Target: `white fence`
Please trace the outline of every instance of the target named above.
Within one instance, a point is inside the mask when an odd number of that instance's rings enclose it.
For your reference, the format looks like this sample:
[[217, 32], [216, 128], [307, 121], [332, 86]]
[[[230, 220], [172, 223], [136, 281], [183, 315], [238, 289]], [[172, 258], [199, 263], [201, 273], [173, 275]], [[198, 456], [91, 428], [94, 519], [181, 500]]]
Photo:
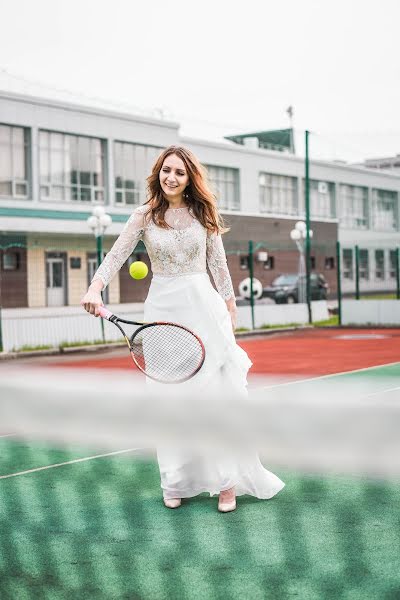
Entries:
[[400, 325], [400, 300], [374, 300], [343, 300], [342, 305], [342, 324], [345, 325]]
[[[254, 308], [255, 318], [255, 327], [258, 328], [264, 325], [291, 324], [291, 323], [302, 324], [308, 323], [308, 309], [306, 304], [256, 304]], [[313, 321], [319, 321], [328, 319], [329, 317], [327, 302], [323, 300], [312, 302], [312, 315]], [[246, 328], [251, 329], [252, 325], [251, 318], [251, 310], [250, 306], [238, 306], [238, 328]]]
[[[86, 342], [90, 343], [102, 339], [101, 320], [88, 314], [80, 307], [60, 307], [52, 308], [41, 308], [3, 309], [2, 314], [3, 346], [6, 353], [23, 347], [52, 346], [56, 347], [65, 342], [70, 344]], [[143, 304], [135, 303], [135, 304], [111, 305], [107, 307], [120, 316], [126, 315], [127, 318], [141, 321], [143, 317]], [[105, 336], [106, 341], [114, 341], [122, 338], [118, 328], [104, 320]]]
[[[66, 343], [72, 344], [86, 342], [90, 343], [102, 339], [101, 320], [88, 314], [80, 307], [50, 307], [42, 308], [3, 309], [2, 314], [3, 343], [4, 351], [8, 352], [25, 347], [51, 346], [57, 347], [61, 344]], [[283, 305], [268, 304], [255, 306], [255, 326], [296, 323], [308, 323], [307, 305], [303, 304]], [[143, 304], [139, 303], [132, 304], [110, 305], [107, 307], [120, 316], [139, 321], [143, 321]], [[250, 306], [238, 306], [238, 327], [251, 329], [251, 311]], [[312, 303], [313, 320], [323, 320], [329, 317], [326, 301], [317, 301]], [[105, 321], [105, 340], [110, 341], [121, 339], [121, 335], [115, 326]]]

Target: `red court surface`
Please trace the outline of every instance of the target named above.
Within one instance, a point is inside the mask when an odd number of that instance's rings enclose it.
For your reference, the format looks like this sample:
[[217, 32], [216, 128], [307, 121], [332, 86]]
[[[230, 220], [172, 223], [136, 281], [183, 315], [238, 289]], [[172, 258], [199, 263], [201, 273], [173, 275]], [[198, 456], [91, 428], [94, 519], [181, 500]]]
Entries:
[[[400, 362], [400, 329], [327, 329], [307, 329], [284, 333], [279, 333], [238, 340], [239, 345], [247, 352], [253, 363], [250, 374], [281, 375], [326, 375], [393, 363]], [[106, 354], [71, 356], [50, 361], [51, 365], [72, 368], [132, 369], [133, 363], [126, 348], [122, 348]]]

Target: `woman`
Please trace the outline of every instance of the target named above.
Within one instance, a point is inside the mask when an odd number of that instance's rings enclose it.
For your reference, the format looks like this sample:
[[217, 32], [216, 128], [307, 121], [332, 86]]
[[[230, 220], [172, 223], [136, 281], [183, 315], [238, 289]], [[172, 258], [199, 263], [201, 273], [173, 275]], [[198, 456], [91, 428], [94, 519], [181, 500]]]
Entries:
[[[98, 309], [102, 305], [101, 292], [130, 256], [139, 240], [145, 243], [151, 262], [153, 277], [144, 308], [144, 321], [166, 320], [187, 326], [200, 336], [206, 348], [206, 359], [200, 372], [191, 380], [179, 385], [198, 390], [224, 389], [224, 393], [246, 394], [247, 373], [251, 363], [247, 355], [236, 343], [234, 336], [237, 312], [234, 293], [221, 237], [224, 231], [223, 222], [217, 210], [215, 198], [209, 187], [205, 173], [197, 158], [186, 148], [170, 145], [158, 158], [148, 179], [149, 201], [135, 209], [117, 240], [95, 274], [88, 291], [81, 302], [88, 312], [98, 316]], [[236, 495], [249, 494], [265, 499], [271, 498], [283, 488], [284, 483], [262, 466], [256, 453], [238, 461], [229, 456], [201, 456], [177, 449], [158, 448], [157, 453], [165, 506], [172, 508], [180, 507], [182, 499], [206, 492], [219, 495], [218, 509], [223, 513], [236, 509]], [[214, 289], [207, 273], [208, 266], [218, 291]]]

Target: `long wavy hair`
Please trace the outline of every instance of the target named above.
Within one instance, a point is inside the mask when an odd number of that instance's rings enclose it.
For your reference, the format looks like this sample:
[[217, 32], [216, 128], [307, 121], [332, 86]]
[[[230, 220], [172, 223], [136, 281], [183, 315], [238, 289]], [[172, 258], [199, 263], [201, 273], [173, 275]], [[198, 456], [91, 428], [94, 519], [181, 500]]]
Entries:
[[213, 233], [224, 233], [229, 230], [225, 225], [217, 207], [216, 198], [210, 187], [206, 170], [192, 152], [185, 147], [172, 145], [163, 151], [157, 159], [147, 180], [148, 199], [146, 203], [150, 209], [148, 213], [155, 224], [163, 228], [170, 228], [165, 219], [165, 212], [169, 207], [169, 203], [165, 198], [160, 184], [159, 175], [166, 158], [171, 155], [175, 155], [183, 161], [189, 178], [189, 183], [184, 192], [184, 201], [200, 223], [209, 231]]

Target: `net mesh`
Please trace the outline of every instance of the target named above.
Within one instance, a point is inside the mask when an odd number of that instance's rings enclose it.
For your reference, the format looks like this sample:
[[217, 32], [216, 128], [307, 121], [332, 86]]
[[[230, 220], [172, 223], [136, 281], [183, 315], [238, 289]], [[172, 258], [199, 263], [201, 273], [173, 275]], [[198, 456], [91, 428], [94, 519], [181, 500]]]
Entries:
[[[229, 598], [286, 599], [292, 596], [314, 599], [326, 598], [395, 599], [400, 595], [400, 576], [396, 565], [400, 548], [398, 518], [400, 503], [398, 368], [387, 371], [385, 377], [360, 376], [356, 381], [282, 382], [262, 378], [253, 382], [248, 400], [220, 397], [182, 398], [165, 385], [165, 394], [152, 393], [131, 373], [75, 372], [6, 367], [0, 385], [0, 598], [66, 598], [165, 600], [172, 598], [194, 600]], [[285, 481], [286, 487], [273, 501], [259, 501], [251, 497], [240, 497], [237, 511], [223, 516], [217, 512], [217, 500], [204, 494], [183, 502], [181, 509], [173, 511], [164, 508], [154, 447], [155, 442], [178, 440], [212, 446], [256, 442], [265, 464]]]

